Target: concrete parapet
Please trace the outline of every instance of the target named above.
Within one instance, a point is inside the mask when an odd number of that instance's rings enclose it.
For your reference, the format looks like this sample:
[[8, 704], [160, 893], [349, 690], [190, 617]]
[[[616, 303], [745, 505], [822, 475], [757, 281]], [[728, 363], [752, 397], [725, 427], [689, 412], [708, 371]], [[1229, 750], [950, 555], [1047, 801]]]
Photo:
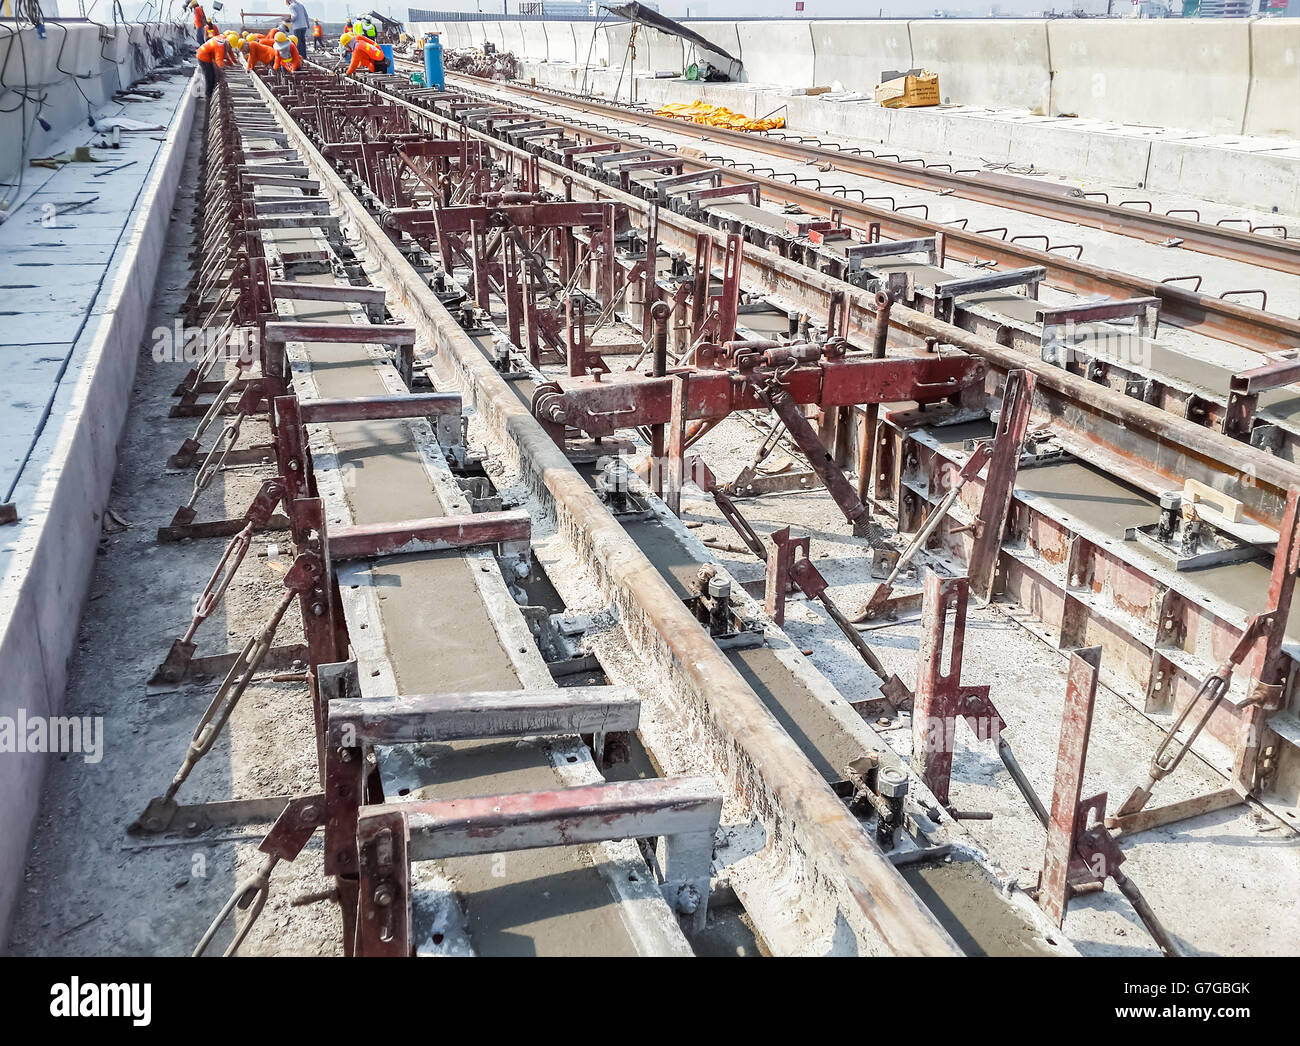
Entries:
[[516, 52], [516, 57], [526, 57], [531, 60], [549, 61], [549, 46], [545, 23], [540, 21], [520, 22], [519, 27], [522, 40], [522, 49]]
[[1300, 20], [1271, 18], [1252, 21], [1250, 25], [1250, 83], [1242, 132], [1254, 135], [1276, 135], [1300, 139]]
[[1047, 29], [1054, 73], [1049, 114], [1068, 113], [1094, 119], [1225, 133], [1241, 133], [1250, 81], [1250, 22], [1243, 20], [1138, 20], [1130, 22], [1061, 19], [1049, 21]]
[[[924, 20], [689, 21], [689, 27], [743, 60], [741, 81], [795, 92], [838, 83], [846, 90], [869, 96], [885, 70], [925, 67], [938, 72], [944, 103], [1054, 117], [1065, 112], [1084, 119], [1216, 133], [1300, 137], [1300, 22], [1275, 19], [1227, 20], [928, 19]], [[629, 24], [545, 23], [549, 59], [584, 66], [623, 69], [630, 28]], [[628, 70], [640, 76], [679, 71], [701, 57], [697, 47], [641, 26], [636, 39], [637, 57]], [[462, 24], [489, 27], [471, 31], [477, 46], [483, 36], [532, 60], [541, 60], [540, 48], [515, 21]], [[562, 35], [565, 24], [573, 31], [572, 50]]]
[[573, 23], [564, 22], [545, 22], [544, 26], [548, 45], [548, 61], [573, 64], [579, 61]]
[[912, 65], [939, 73], [940, 97], [958, 104], [1020, 109], [1039, 114], [1046, 113], [1052, 81], [1046, 21], [1038, 20], [935, 20], [911, 22]]
[[745, 72], [743, 79], [749, 82], [804, 88], [813, 86], [814, 66], [811, 21], [752, 21], [737, 23], [738, 32]]
[[[125, 420], [154, 286], [197, 102], [197, 76], [174, 89], [175, 108], [166, 140], [150, 150], [150, 159], [120, 183], [122, 232], [99, 279], [84, 286], [86, 319], [69, 345], [9, 346], [15, 353], [66, 352], [66, 366], [54, 387], [48, 417], [32, 445], [12, 496], [20, 518], [0, 535], [0, 671], [6, 682], [0, 690], [0, 715], [14, 720], [21, 709], [29, 718], [61, 715], [69, 662], [75, 650], [81, 611], [88, 590], [116, 464], [117, 444]], [[15, 899], [22, 887], [31, 832], [39, 807], [46, 760], [55, 756], [10, 751], [0, 761], [0, 942], [7, 941]], [[106, 59], [96, 71], [102, 82], [86, 81], [86, 93], [117, 90], [149, 70], [145, 67], [121, 82], [122, 61]], [[107, 723], [105, 746], [128, 745]], [[33, 217], [22, 212], [10, 220], [28, 227]], [[62, 68], [73, 69], [70, 36]], [[83, 101], [81, 145], [89, 140]], [[93, 38], [99, 38], [95, 27], [78, 26]], [[34, 430], [39, 405], [29, 405]], [[35, 201], [25, 204], [40, 220]], [[145, 137], [132, 144], [143, 152]], [[50, 176], [55, 185], [63, 171]], [[48, 236], [58, 238], [57, 225]]]
[[[128, 86], [160, 63], [152, 52], [155, 41], [168, 54], [193, 54], [193, 36], [174, 24], [109, 27], [110, 38], [101, 39], [101, 30], [95, 25], [47, 21], [43, 40], [33, 28], [6, 33], [0, 41], [0, 64], [5, 70], [4, 79], [11, 92], [24, 84], [40, 85], [40, 91], [16, 94], [0, 108], [0, 143], [25, 143], [25, 148], [0, 147], [0, 182], [14, 182], [31, 157], [50, 155], [69, 132], [86, 126], [87, 106], [98, 107], [111, 99], [114, 92]], [[0, 200], [7, 199], [9, 192], [0, 186]]]
[[811, 22], [811, 33], [814, 56], [813, 83], [805, 86], [829, 86], [837, 82], [848, 90], [870, 95], [885, 70], [905, 70], [913, 66], [911, 39], [906, 21], [842, 22]]

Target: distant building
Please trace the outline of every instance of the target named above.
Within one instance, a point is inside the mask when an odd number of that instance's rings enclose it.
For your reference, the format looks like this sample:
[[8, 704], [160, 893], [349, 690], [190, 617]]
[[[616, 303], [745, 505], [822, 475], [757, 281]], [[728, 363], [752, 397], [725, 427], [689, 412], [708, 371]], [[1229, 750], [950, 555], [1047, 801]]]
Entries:
[[1182, 0], [1182, 16], [1188, 18], [1245, 18], [1256, 14], [1263, 15], [1282, 15], [1287, 12], [1288, 0]]
[[[556, 19], [578, 19], [600, 16], [605, 3], [592, 0], [588, 2], [579, 2], [571, 0], [519, 0], [517, 14]], [[656, 3], [643, 1], [643, 6], [658, 11], [660, 6]]]

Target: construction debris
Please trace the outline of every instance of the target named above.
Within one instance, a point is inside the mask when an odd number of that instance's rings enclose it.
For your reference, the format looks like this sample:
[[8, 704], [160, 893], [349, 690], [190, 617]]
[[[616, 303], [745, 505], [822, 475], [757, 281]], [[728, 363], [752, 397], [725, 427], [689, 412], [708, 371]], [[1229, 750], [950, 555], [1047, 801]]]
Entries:
[[914, 74], [908, 74], [885, 81], [874, 88], [874, 99], [885, 108], [906, 108], [936, 106], [940, 104], [939, 78], [937, 73], [922, 70]]

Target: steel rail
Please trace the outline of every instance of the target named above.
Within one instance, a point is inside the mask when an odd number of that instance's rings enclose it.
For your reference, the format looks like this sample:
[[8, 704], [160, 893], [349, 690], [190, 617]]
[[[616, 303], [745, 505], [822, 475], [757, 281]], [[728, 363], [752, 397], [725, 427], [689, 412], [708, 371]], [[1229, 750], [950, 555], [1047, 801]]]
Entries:
[[[835, 170], [1011, 209], [1161, 244], [1177, 238], [1189, 250], [1300, 276], [1300, 241], [1267, 236], [1152, 211], [1141, 211], [1083, 196], [1066, 195], [1031, 185], [1004, 186], [966, 173], [877, 158], [863, 153], [791, 141], [769, 132], [746, 132], [698, 125], [683, 119], [657, 115], [647, 110], [557, 90], [512, 82], [482, 81], [504, 86], [532, 97], [605, 113], [699, 139], [806, 162], [830, 165]], [[468, 74], [454, 74], [477, 80]]]
[[[1289, 486], [1300, 486], [1300, 466], [1042, 361], [1037, 358], [896, 303], [890, 311], [890, 326], [920, 338], [931, 337], [984, 358], [996, 373], [1025, 368], [1037, 376], [1036, 414], [1048, 417], [1063, 443], [1106, 471], [1151, 494], [1182, 488], [1186, 479], [1197, 479], [1240, 500], [1247, 515], [1273, 528], [1280, 526]], [[847, 305], [850, 337], [869, 345], [874, 331], [875, 297], [856, 287], [767, 250], [746, 250], [742, 256], [742, 280], [747, 288], [789, 301], [811, 314], [829, 314], [832, 296], [843, 295]], [[477, 138], [499, 154], [509, 154], [521, 163], [534, 160], [554, 191], [563, 192], [566, 183], [604, 201], [622, 204], [642, 220], [648, 220], [651, 203], [407, 100], [376, 84], [364, 84], [367, 90], [404, 107], [439, 128]], [[726, 234], [666, 208], [658, 208], [659, 244], [693, 254], [698, 235], [710, 235], [720, 253], [725, 252]]]
[[[703, 159], [663, 153], [695, 170], [718, 172], [726, 185], [759, 184], [766, 198], [785, 204], [795, 204], [809, 213], [826, 216], [839, 211], [851, 226], [862, 232], [875, 223], [891, 239], [913, 239], [942, 234], [947, 242], [947, 255], [961, 261], [993, 261], [1008, 268], [1045, 267], [1050, 287], [1080, 295], [1100, 294], [1120, 298], [1155, 297], [1161, 301], [1161, 317], [1168, 323], [1261, 353], [1270, 353], [1300, 346], [1300, 321], [1149, 278], [1096, 266], [1055, 253], [908, 214], [872, 206], [768, 176], [745, 172]], [[599, 131], [545, 112], [548, 122], [583, 136], [647, 148], [616, 133]], [[493, 80], [494, 87], [519, 89]], [[686, 121], [671, 121], [679, 128]]]

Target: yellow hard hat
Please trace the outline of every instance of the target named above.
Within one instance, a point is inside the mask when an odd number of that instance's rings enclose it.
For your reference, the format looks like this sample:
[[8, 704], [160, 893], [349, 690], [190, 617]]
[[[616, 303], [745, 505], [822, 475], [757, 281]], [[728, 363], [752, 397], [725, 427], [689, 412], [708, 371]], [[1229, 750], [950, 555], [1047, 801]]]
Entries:
[[350, 33], [344, 33], [340, 40], [341, 45], [345, 47], [350, 45], [353, 40], [353, 35]]
[[233, 31], [225, 33], [225, 38], [231, 45], [235, 45], [240, 42], [240, 38], [237, 32]]
[[282, 43], [288, 40], [287, 34], [282, 31], [276, 33], [274, 38], [276, 43]]

